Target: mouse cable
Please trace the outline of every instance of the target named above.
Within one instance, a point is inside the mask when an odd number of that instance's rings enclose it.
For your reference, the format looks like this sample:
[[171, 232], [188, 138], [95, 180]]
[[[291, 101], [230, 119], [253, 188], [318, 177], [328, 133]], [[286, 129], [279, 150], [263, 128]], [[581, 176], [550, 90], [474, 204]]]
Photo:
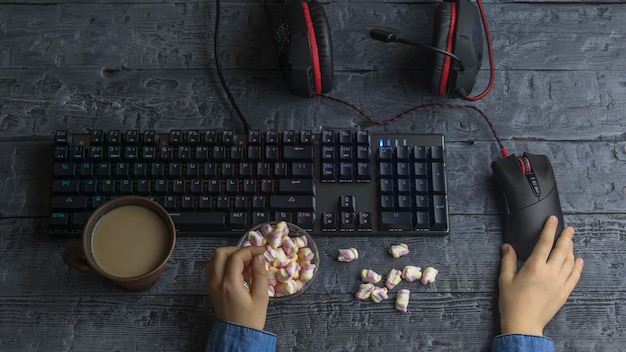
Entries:
[[231, 92], [224, 78], [221, 66], [221, 61], [219, 55], [219, 39], [221, 4], [220, 6], [221, 0], [216, 0], [216, 17], [215, 21], [214, 42], [214, 56], [216, 67], [217, 72], [222, 86], [225, 91], [230, 102], [232, 106], [236, 112], [244, 127], [246, 134], [250, 131], [251, 127], [243, 113], [240, 109]]
[[485, 112], [477, 106], [470, 104], [444, 104], [432, 103], [420, 105], [409, 109], [387, 120], [379, 120], [369, 115], [360, 108], [349, 102], [323, 94], [317, 94], [319, 96], [332, 101], [340, 103], [349, 107], [354, 110], [360, 115], [373, 124], [383, 126], [390, 125], [403, 119], [409, 115], [417, 111], [446, 108], [453, 109], [471, 109], [479, 113], [488, 124], [493, 135], [500, 148], [501, 153], [504, 158], [508, 157], [509, 153], [503, 144], [491, 120]]

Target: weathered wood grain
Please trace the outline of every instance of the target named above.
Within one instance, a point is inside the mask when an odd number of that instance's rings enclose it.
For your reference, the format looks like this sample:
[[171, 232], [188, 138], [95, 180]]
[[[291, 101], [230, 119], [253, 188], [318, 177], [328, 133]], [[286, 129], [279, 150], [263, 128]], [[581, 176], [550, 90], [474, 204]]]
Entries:
[[[200, 69], [215, 66], [213, 55], [213, 30], [215, 18], [214, 3], [98, 4], [51, 4], [43, 6], [4, 5], [0, 20], [3, 25], [3, 53], [0, 64], [4, 68], [51, 68]], [[625, 70], [624, 60], [617, 59], [625, 49], [622, 31], [626, 10], [618, 4], [555, 4], [549, 9], [530, 4], [486, 4], [484, 8], [489, 22], [497, 68], [501, 70], [577, 70], [594, 67], [598, 70]], [[430, 66], [427, 52], [405, 46], [375, 42], [369, 38], [369, 30], [375, 28], [394, 30], [407, 39], [427, 43], [431, 41], [435, 3], [377, 3], [375, 7], [369, 2], [334, 2], [325, 5], [333, 39], [334, 63], [336, 71], [386, 70], [423, 70]], [[264, 9], [260, 2], [244, 3], [225, 2], [222, 6], [220, 48], [224, 68], [236, 68], [276, 70], [278, 66]], [[271, 14], [276, 18], [280, 12], [280, 5], [271, 5]]]
[[0, 341], [0, 349], [8, 351], [50, 350], [59, 351], [85, 350], [96, 351], [199, 351], [203, 350], [214, 316], [210, 315], [208, 295], [202, 296], [185, 295], [179, 296], [140, 296], [122, 295], [106, 297], [69, 295], [62, 297], [47, 297], [43, 295], [25, 300], [19, 297], [5, 298], [0, 304], [3, 314], [0, 320], [2, 327], [2, 337]]
[[[320, 274], [310, 291], [314, 295], [354, 295], [360, 282], [359, 277], [361, 269], [372, 269], [383, 275], [394, 267], [401, 270], [405, 265], [434, 266], [441, 271], [434, 286], [422, 286], [416, 283], [403, 283], [402, 286], [415, 292], [464, 293], [497, 293], [497, 278], [499, 267], [502, 226], [499, 216], [470, 216], [454, 215], [451, 219], [452, 232], [447, 237], [386, 237], [380, 238], [315, 236], [320, 252]], [[9, 297], [18, 291], [21, 296], [37, 297], [43, 295], [58, 297], [75, 294], [89, 296], [121, 295], [127, 292], [101, 278], [69, 269], [62, 261], [63, 250], [78, 239], [53, 239], [47, 236], [47, 219], [27, 219], [0, 219], [0, 248], [3, 254], [0, 260], [2, 269], [0, 296]], [[579, 293], [621, 292], [626, 290], [623, 274], [626, 256], [623, 244], [626, 234], [626, 220], [623, 215], [583, 215], [565, 215], [565, 221], [576, 229], [575, 242], [576, 255], [586, 259], [585, 273], [577, 288]], [[235, 245], [239, 235], [232, 238], [215, 238], [189, 237], [179, 238], [174, 254], [157, 285], [147, 291], [147, 295], [166, 295], [205, 294], [204, 266], [217, 246]], [[360, 250], [360, 260], [349, 264], [337, 262], [337, 249], [353, 247]], [[400, 242], [406, 243], [411, 251], [410, 255], [394, 260], [387, 252], [390, 246]]]
[[[288, 303], [281, 306], [270, 306], [268, 317], [269, 330], [277, 334], [278, 342], [277, 351], [359, 351], [414, 351], [418, 350], [441, 351], [456, 351], [461, 350], [488, 351], [491, 337], [495, 302], [493, 296], [484, 294], [456, 295], [434, 293], [429, 295], [415, 294], [410, 298], [414, 308], [405, 314], [395, 312], [389, 303], [374, 304], [369, 302], [359, 303], [346, 296], [330, 300], [322, 296], [311, 296], [312, 302]], [[141, 351], [157, 349], [161, 351], [202, 351], [214, 319], [207, 297], [190, 295], [141, 297], [124, 295], [109, 297], [84, 297], [71, 295], [66, 297], [25, 299], [16, 297], [4, 301], [6, 315], [2, 316], [4, 330], [2, 348], [15, 351], [49, 349], [57, 351], [81, 350], [87, 346], [93, 351]], [[615, 293], [601, 301], [595, 297], [574, 295], [546, 328], [546, 335], [554, 338], [557, 350], [578, 351], [619, 350], [620, 320], [624, 318], [623, 308], [626, 300], [623, 293]], [[581, 324], [571, 316], [589, 315], [589, 321]], [[589, 338], [587, 332], [590, 328], [603, 332]], [[43, 340], [47, 346], [41, 349]], [[98, 330], [97, 338], [92, 334]]]
[[[242, 126], [229, 103], [215, 73], [207, 70], [129, 71], [104, 72], [100, 70], [0, 70], [0, 136], [7, 137], [51, 136], [56, 129], [64, 128], [76, 132], [97, 128], [154, 129], [165, 131], [174, 128], [227, 128], [242, 132]], [[564, 140], [626, 140], [626, 89], [621, 76], [597, 71], [570, 71], [536, 72], [529, 71], [497, 74], [494, 89], [484, 100], [477, 103], [492, 120], [501, 137], [505, 139]], [[355, 111], [341, 104], [321, 98], [306, 99], [290, 95], [281, 74], [276, 72], [267, 74], [251, 71], [226, 71], [225, 75], [231, 91], [253, 129], [313, 129], [369, 126], [368, 122]], [[367, 114], [379, 120], [386, 120], [423, 103], [464, 104], [460, 101], [440, 99], [431, 95], [424, 86], [426, 76], [385, 72], [369, 72], [364, 74], [338, 73], [331, 96], [353, 103]], [[449, 140], [488, 140], [492, 138], [489, 128], [475, 111], [466, 109], [429, 109], [409, 114], [404, 121], [376, 130], [397, 131], [409, 130], [419, 132], [444, 133]], [[476, 92], [487, 84], [488, 76], [480, 74]]]
[[[410, 256], [392, 259], [385, 251], [395, 239], [385, 238], [380, 241], [362, 238], [316, 238], [322, 258], [319, 276], [309, 292], [301, 299], [269, 305], [267, 329], [278, 335], [278, 351], [297, 350], [304, 351], [383, 350], [389, 344], [399, 351], [422, 349], [447, 351], [464, 350], [488, 350], [490, 340], [497, 330], [496, 296], [499, 261], [499, 224], [493, 217], [453, 217], [455, 232], [446, 238], [409, 239]], [[45, 220], [14, 219], [0, 221], [0, 267], [2, 271], [0, 291], [2, 316], [0, 322], [3, 331], [0, 347], [12, 350], [48, 349], [63, 350], [87, 346], [92, 350], [145, 350], [158, 346], [162, 350], [201, 350], [214, 318], [203, 278], [203, 268], [215, 247], [235, 243], [224, 239], [183, 238], [179, 240], [173, 257], [157, 285], [145, 293], [129, 293], [97, 277], [72, 271], [63, 264], [61, 257], [62, 249], [73, 240], [51, 240], [45, 236]], [[623, 309], [626, 298], [623, 276], [626, 227], [624, 216], [566, 216], [566, 220], [578, 230], [575, 239], [576, 254], [587, 262], [580, 282], [567, 304], [546, 329], [546, 335], [554, 338], [560, 350], [582, 351], [615, 347], [615, 341], [620, 339], [620, 322], [626, 317]], [[407, 264], [434, 265], [441, 271], [433, 286], [401, 283], [412, 292], [408, 315], [393, 311], [393, 299], [379, 304], [356, 301], [353, 296], [359, 282], [358, 274], [362, 268], [370, 268], [384, 274], [388, 269]], [[339, 263], [335, 259], [337, 249], [348, 245], [360, 248], [361, 256], [357, 262]], [[591, 340], [585, 332], [595, 328], [600, 333]]]
[[[180, 237], [173, 256], [157, 285], [144, 293], [130, 293], [98, 277], [69, 269], [61, 260], [64, 248], [78, 239], [48, 237], [48, 223], [52, 134], [59, 128], [81, 133], [93, 129], [230, 129], [243, 130], [218, 80], [213, 53], [215, 1], [45, 1], [0, 1], [0, 351], [151, 351], [202, 351], [215, 318], [207, 292], [203, 269], [215, 248], [236, 243], [234, 238]], [[488, 126], [474, 110], [454, 108], [420, 110], [389, 126], [374, 126], [346, 106], [320, 98], [306, 99], [290, 96], [278, 67], [261, 2], [257, 0], [222, 1], [220, 55], [228, 85], [253, 128], [264, 130], [343, 128], [366, 128], [373, 132], [441, 133], [445, 136], [452, 233], [445, 237], [315, 237], [322, 257], [318, 279], [302, 299], [270, 305], [266, 328], [278, 336], [278, 351], [489, 351], [490, 339], [498, 333], [497, 299], [503, 207], [489, 164], [500, 155]], [[575, 227], [575, 253], [586, 260], [582, 278], [569, 300], [544, 331], [561, 351], [619, 351], [626, 343], [622, 325], [626, 317], [625, 243], [626, 239], [626, 98], [624, 26], [626, 22], [624, 1], [535, 1], [485, 1], [484, 6], [494, 42], [495, 86], [488, 96], [475, 104], [489, 115], [510, 153], [530, 152], [547, 155], [553, 163], [566, 223]], [[391, 29], [411, 40], [429, 42], [436, 1], [359, 0], [322, 2], [331, 24], [336, 78], [331, 96], [356, 104], [367, 114], [383, 120], [423, 103], [464, 104], [460, 101], [437, 98], [428, 92], [428, 55], [414, 48], [374, 42], [367, 36], [370, 28]], [[369, 268], [384, 274], [391, 268], [408, 264], [436, 267], [441, 271], [434, 285], [401, 283], [412, 291], [408, 314], [394, 311], [392, 299], [379, 304], [354, 300], [360, 269]], [[336, 262], [337, 248], [358, 247], [362, 258], [352, 263]], [[389, 245], [402, 241], [410, 245], [411, 255], [394, 260], [386, 253]], [[485, 59], [474, 93], [486, 86], [490, 74]], [[280, 7], [278, 0], [269, 2], [275, 17]]]

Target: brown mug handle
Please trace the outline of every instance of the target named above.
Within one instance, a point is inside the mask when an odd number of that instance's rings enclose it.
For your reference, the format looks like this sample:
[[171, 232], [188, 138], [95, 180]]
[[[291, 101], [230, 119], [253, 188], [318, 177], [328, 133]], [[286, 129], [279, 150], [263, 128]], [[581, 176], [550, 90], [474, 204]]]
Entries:
[[89, 273], [95, 274], [97, 273], [89, 264], [85, 256], [83, 249], [82, 242], [78, 242], [66, 248], [63, 255], [64, 262], [70, 267], [79, 271]]

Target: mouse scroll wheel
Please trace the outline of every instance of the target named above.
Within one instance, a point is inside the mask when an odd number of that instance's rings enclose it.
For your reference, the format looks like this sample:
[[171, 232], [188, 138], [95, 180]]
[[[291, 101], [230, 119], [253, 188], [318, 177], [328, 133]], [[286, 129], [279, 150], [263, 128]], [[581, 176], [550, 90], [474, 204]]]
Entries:
[[517, 159], [520, 164], [522, 171], [525, 175], [534, 194], [539, 197], [541, 194], [541, 190], [538, 183], [536, 175], [535, 175], [530, 162], [527, 157], [521, 157]]
[[522, 157], [518, 158], [518, 162], [519, 162], [523, 173], [527, 175], [533, 174], [533, 170], [529, 160], [525, 157]]

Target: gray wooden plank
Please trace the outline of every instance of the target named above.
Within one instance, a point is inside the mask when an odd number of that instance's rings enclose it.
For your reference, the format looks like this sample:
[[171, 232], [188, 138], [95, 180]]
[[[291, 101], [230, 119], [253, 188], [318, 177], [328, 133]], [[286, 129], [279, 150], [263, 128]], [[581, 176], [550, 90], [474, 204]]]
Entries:
[[[401, 286], [420, 293], [497, 293], [497, 277], [499, 268], [502, 222], [498, 216], [482, 216], [452, 215], [451, 220], [451, 234], [445, 237], [382, 237], [378, 238], [319, 236], [315, 237], [320, 253], [320, 275], [310, 290], [311, 294], [328, 295], [329, 299], [336, 295], [353, 297], [358, 288], [361, 269], [372, 269], [384, 276], [392, 268], [401, 269], [406, 265], [433, 266], [441, 272], [433, 286], [405, 282]], [[47, 236], [47, 224], [45, 219], [0, 219], [0, 264], [2, 281], [0, 296], [59, 297], [73, 294], [89, 296], [95, 295], [102, 296], [128, 294], [133, 295], [97, 276], [76, 271], [67, 267], [62, 259], [63, 250], [78, 239], [53, 239]], [[585, 272], [577, 288], [578, 293], [621, 292], [626, 291], [626, 283], [623, 279], [625, 250], [622, 244], [626, 235], [626, 220], [623, 214], [565, 215], [565, 222], [577, 230], [574, 241], [576, 255], [586, 259]], [[215, 248], [220, 246], [235, 245], [238, 237], [229, 238], [180, 237], [172, 258], [158, 283], [148, 291], [145, 295], [201, 295], [207, 292], [204, 276], [204, 268]], [[360, 253], [360, 260], [349, 264], [336, 262], [338, 248], [356, 247]], [[411, 251], [410, 255], [394, 260], [387, 252], [390, 245], [405, 242]]]
[[8, 351], [68, 351], [77, 350], [104, 351], [199, 351], [203, 350], [214, 318], [210, 312], [208, 295], [200, 296], [187, 295], [175, 296], [121, 295], [108, 297], [69, 295], [64, 297], [52, 297], [40, 296], [25, 300], [19, 297], [3, 298], [0, 308], [3, 314], [0, 318], [0, 324], [2, 331], [0, 335], [0, 349]]
[[[4, 5], [0, 20], [3, 26], [3, 53], [0, 68], [37, 68], [176, 69], [201, 69], [215, 66], [213, 55], [213, 39], [215, 12], [214, 3], [101, 4], [52, 4], [45, 6]], [[618, 4], [595, 3], [552, 4], [549, 10], [535, 4], [486, 4], [484, 8], [491, 28], [497, 70], [578, 70], [593, 67], [598, 70], [624, 70], [624, 60], [617, 59], [624, 48], [622, 28], [626, 15], [626, 9]], [[369, 38], [369, 29], [376, 28], [395, 30], [407, 39], [427, 43], [431, 41], [435, 3], [377, 3], [375, 7], [369, 2], [333, 2], [324, 6], [328, 15], [333, 43], [335, 69], [339, 71], [388, 70], [424, 70], [430, 66], [428, 56], [424, 51], [404, 46], [375, 42]], [[260, 3], [225, 2], [222, 6], [221, 57], [224, 68], [239, 68], [273, 70], [278, 68], [276, 53], [273, 49], [264, 9]], [[280, 6], [274, 5], [271, 10], [275, 18], [280, 12]]]
[[[391, 302], [387, 301], [377, 304], [370, 302], [358, 302], [348, 297], [309, 296], [310, 301], [293, 301], [279, 305], [270, 305], [265, 329], [277, 335], [277, 351], [337, 351], [356, 350], [379, 351], [414, 351], [418, 350], [449, 351], [469, 350], [476, 351], [488, 351], [491, 339], [496, 333], [496, 299], [491, 294], [445, 294], [435, 292], [428, 294], [412, 293], [409, 313], [394, 312]], [[18, 297], [3, 300], [1, 345], [8, 350], [47, 350], [64, 351], [87, 348], [92, 351], [141, 351], [157, 349], [161, 351], [202, 351], [215, 318], [207, 296], [182, 295], [172, 296], [155, 296], [125, 295], [106, 297], [69, 295], [64, 297], [26, 299]], [[624, 336], [620, 333], [626, 299], [623, 292], [615, 292], [600, 298], [590, 295], [574, 295], [546, 328], [545, 335], [554, 339], [557, 350], [580, 351], [615, 350], [626, 342]], [[588, 331], [592, 329], [599, 332], [589, 339]], [[576, 318], [581, 316], [587, 317], [584, 322]]]
[[[59, 127], [81, 132], [94, 128], [146, 129], [241, 128], [217, 80], [212, 52], [214, 1], [170, 2], [29, 0], [21, 3], [0, 0], [0, 239], [0, 350], [202, 350], [214, 318], [202, 270], [214, 248], [235, 243], [229, 238], [180, 238], [173, 258], [155, 287], [145, 293], [129, 293], [99, 278], [71, 270], [62, 261], [62, 250], [76, 239], [51, 239], [47, 234], [51, 135]], [[623, 71], [623, 26], [626, 14], [622, 1], [485, 1], [496, 57], [496, 84], [491, 94], [477, 104], [490, 115], [510, 152], [528, 151], [548, 155], [553, 163], [567, 223], [576, 228], [575, 253], [587, 260], [581, 281], [565, 306], [547, 327], [545, 334], [555, 339], [557, 351], [618, 351], [626, 342], [622, 329], [626, 306], [623, 245], [626, 234], [626, 128]], [[418, 238], [316, 237], [323, 261], [318, 280], [304, 298], [270, 306], [267, 329], [278, 334], [278, 351], [413, 350], [458, 351], [486, 351], [498, 330], [496, 302], [503, 211], [489, 165], [499, 152], [487, 126], [473, 110], [449, 109], [421, 110], [390, 126], [367, 126], [370, 131], [446, 134], [452, 234], [446, 237]], [[462, 102], [434, 97], [422, 87], [428, 78], [426, 55], [406, 47], [373, 43], [366, 34], [373, 26], [396, 30], [408, 39], [429, 41], [435, 1], [324, 1], [332, 26], [337, 77], [332, 96], [350, 101], [381, 120], [422, 103], [457, 104]], [[350, 128], [367, 125], [355, 111], [320, 98], [304, 99], [289, 96], [279, 71], [258, 0], [223, 1], [221, 55], [230, 87], [254, 128], [295, 129]], [[404, 264], [435, 265], [441, 272], [434, 286], [404, 286], [412, 289], [409, 314], [394, 312], [391, 301], [376, 304], [354, 300], [360, 269], [367, 267], [382, 272]], [[357, 246], [363, 255], [358, 262], [346, 264], [335, 261], [337, 248]], [[393, 261], [385, 251], [390, 244], [401, 241], [409, 243], [411, 255]], [[485, 60], [476, 89], [484, 87], [488, 77]]]
[[[498, 268], [498, 224], [493, 217], [453, 217], [455, 233], [445, 238], [408, 240], [412, 254], [399, 260], [392, 259], [385, 253], [392, 238], [377, 242], [364, 238], [316, 238], [323, 256], [320, 274], [311, 290], [300, 299], [269, 306], [267, 329], [278, 335], [278, 350], [322, 350], [334, 351], [358, 349], [378, 350], [390, 344], [400, 351], [424, 348], [439, 350], [487, 350], [490, 338], [497, 333], [495, 286]], [[61, 251], [70, 241], [54, 241], [44, 236], [44, 222], [25, 219], [0, 220], [0, 265], [3, 269], [0, 307], [1, 345], [12, 350], [67, 349], [88, 346], [92, 350], [143, 350], [159, 346], [160, 350], [201, 349], [214, 318], [207, 297], [202, 268], [214, 247], [230, 244], [226, 239], [180, 239], [172, 261], [155, 287], [146, 293], [129, 293], [94, 277], [68, 270], [61, 261]], [[581, 281], [568, 303], [547, 327], [546, 335], [554, 338], [558, 348], [574, 351], [605, 349], [626, 342], [619, 332], [624, 315], [623, 246], [626, 226], [624, 216], [566, 216], [566, 221], [578, 229], [575, 241], [577, 255], [586, 259], [586, 265]], [[363, 268], [371, 268], [381, 272], [402, 261], [434, 264], [441, 272], [433, 287], [403, 284], [412, 291], [409, 315], [393, 311], [392, 300], [378, 304], [356, 301], [353, 296], [358, 283], [358, 272]], [[352, 263], [338, 263], [334, 258], [337, 248], [350, 245], [361, 249], [361, 259]], [[590, 339], [586, 334], [591, 328], [602, 332]], [[323, 344], [319, 340], [319, 333], [324, 334]]]
[[[168, 130], [174, 128], [227, 128], [242, 131], [242, 125], [232, 109], [214, 72], [201, 70], [129, 71], [105, 72], [101, 70], [25, 70], [0, 70], [0, 136], [12, 137], [50, 135], [57, 129], [80, 131], [97, 128], [142, 129]], [[563, 140], [626, 140], [626, 120], [626, 96], [620, 75], [597, 71], [568, 71], [534, 72], [498, 72], [493, 92], [475, 105], [485, 110], [503, 139]], [[368, 125], [367, 121], [355, 111], [341, 104], [321, 98], [307, 99], [290, 95], [281, 74], [276, 72], [265, 74], [253, 71], [226, 71], [225, 75], [230, 89], [252, 127], [258, 129], [303, 129], [342, 128]], [[435, 98], [425, 89], [426, 76], [385, 72], [369, 72], [360, 74], [338, 73], [330, 96], [352, 103], [374, 118], [384, 121], [416, 106], [427, 103], [464, 104], [460, 101]], [[489, 128], [474, 110], [452, 109], [428, 109], [409, 114], [403, 121], [383, 128], [389, 132], [406, 130], [445, 134], [451, 140], [484, 140], [492, 138]], [[476, 93], [487, 84], [488, 75], [479, 75]]]

